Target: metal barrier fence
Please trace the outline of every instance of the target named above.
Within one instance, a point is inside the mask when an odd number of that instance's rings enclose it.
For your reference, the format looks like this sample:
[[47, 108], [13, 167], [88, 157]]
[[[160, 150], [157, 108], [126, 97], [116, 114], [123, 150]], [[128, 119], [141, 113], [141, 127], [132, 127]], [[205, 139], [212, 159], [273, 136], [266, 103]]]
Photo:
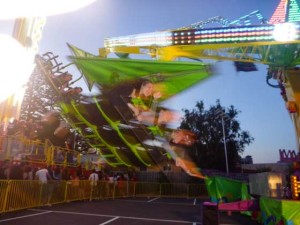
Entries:
[[55, 181], [49, 181], [43, 184], [36, 180], [0, 180], [0, 213], [15, 211], [23, 209], [54, 204], [65, 203], [73, 201], [91, 200], [112, 199], [124, 197], [158, 197], [191, 198], [208, 197], [205, 184], [191, 184], [177, 183], [173, 184], [167, 183], [158, 183], [136, 182], [120, 181], [113, 183], [102, 181], [94, 185], [87, 180]]

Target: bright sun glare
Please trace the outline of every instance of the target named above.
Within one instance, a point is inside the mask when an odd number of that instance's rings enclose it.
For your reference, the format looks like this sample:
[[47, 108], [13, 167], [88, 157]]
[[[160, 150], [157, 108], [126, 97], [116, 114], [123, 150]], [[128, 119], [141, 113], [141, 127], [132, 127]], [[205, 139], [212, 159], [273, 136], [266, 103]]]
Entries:
[[73, 1], [67, 0], [9, 0], [0, 3], [0, 19], [11, 19], [23, 17], [44, 16], [54, 15], [73, 11], [77, 10], [94, 2], [96, 0], [71, 0]]
[[[12, 94], [20, 90], [26, 83], [34, 68], [34, 53], [32, 49], [23, 47], [17, 40], [9, 36], [0, 33], [0, 44], [1, 54], [0, 58], [1, 66], [0, 98], [0, 103]], [[65, 13], [77, 10], [94, 2], [96, 0], [71, 0], [73, 1], [65, 0], [8, 0], [0, 3], [0, 20], [7, 20], [21, 18], [41, 16], [47, 16]]]
[[34, 64], [33, 63], [33, 57], [19, 42], [7, 35], [0, 34], [0, 46], [1, 52], [0, 57], [1, 67], [0, 98], [0, 102], [7, 98], [10, 95], [14, 93], [20, 89], [27, 81], [33, 69]]

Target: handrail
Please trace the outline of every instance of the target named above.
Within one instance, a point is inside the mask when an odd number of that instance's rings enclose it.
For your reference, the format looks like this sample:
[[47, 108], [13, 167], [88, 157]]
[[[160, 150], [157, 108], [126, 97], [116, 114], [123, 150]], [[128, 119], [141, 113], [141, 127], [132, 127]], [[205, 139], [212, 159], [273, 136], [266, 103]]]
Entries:
[[[0, 142], [3, 145], [0, 145], [0, 160], [9, 160], [26, 162], [50, 165], [60, 165], [74, 167], [81, 165], [81, 159], [80, 152], [56, 146], [54, 146], [48, 139], [44, 142], [31, 140], [23, 136], [0, 136]], [[75, 157], [77, 159], [74, 161]], [[72, 157], [72, 160], [69, 159]]]

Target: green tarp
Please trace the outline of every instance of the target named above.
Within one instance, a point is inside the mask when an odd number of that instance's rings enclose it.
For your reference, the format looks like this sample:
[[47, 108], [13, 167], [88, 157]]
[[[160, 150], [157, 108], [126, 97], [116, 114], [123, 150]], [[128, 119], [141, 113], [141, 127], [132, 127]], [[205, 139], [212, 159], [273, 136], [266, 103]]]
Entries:
[[250, 199], [250, 197], [247, 186], [247, 183], [236, 180], [230, 179], [223, 177], [213, 176], [215, 177], [208, 177], [205, 181], [209, 196], [210, 196], [212, 202], [221, 202], [223, 203], [228, 202], [232, 202], [242, 200]]
[[261, 217], [263, 224], [268, 225], [299, 225], [300, 223], [300, 202], [298, 201], [279, 199], [274, 199], [266, 197], [261, 197], [260, 200]]

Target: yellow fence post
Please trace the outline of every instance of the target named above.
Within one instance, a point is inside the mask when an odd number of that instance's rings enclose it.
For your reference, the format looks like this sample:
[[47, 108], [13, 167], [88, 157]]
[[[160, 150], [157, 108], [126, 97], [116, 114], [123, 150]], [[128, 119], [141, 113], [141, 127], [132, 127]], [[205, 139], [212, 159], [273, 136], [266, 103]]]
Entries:
[[189, 193], [190, 187], [189, 189], [190, 185], [189, 183], [187, 186], [187, 199], [189, 199]]
[[94, 185], [91, 185], [91, 190], [90, 197], [90, 201], [92, 201], [93, 197], [94, 189]]
[[6, 211], [6, 207], [8, 199], [9, 192], [11, 187], [11, 182], [13, 181], [10, 180], [6, 181], [7, 185], [6, 184], [7, 187], [5, 191], [4, 201], [3, 202], [2, 212], [5, 212]]
[[160, 183], [160, 187], [159, 185], [160, 188], [159, 195], [161, 198], [162, 192], [162, 183]]
[[113, 187], [113, 197], [112, 195], [113, 201], [115, 199], [115, 195], [116, 187], [115, 189], [116, 185], [115, 181], [114, 180]]
[[65, 189], [64, 198], [64, 202], [68, 202], [67, 198], [68, 186], [68, 181], [65, 181]]

